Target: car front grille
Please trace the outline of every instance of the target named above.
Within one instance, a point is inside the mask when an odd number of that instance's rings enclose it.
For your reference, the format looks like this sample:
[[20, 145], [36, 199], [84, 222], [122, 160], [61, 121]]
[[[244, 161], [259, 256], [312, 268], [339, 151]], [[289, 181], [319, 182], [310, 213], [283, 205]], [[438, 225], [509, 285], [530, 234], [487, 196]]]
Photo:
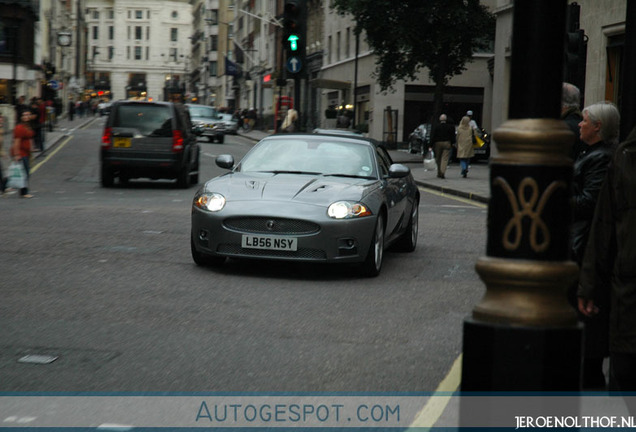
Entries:
[[224, 227], [231, 230], [249, 233], [260, 234], [276, 234], [301, 235], [317, 233], [320, 229], [319, 225], [314, 223], [301, 220], [278, 218], [254, 217], [238, 217], [228, 219], [224, 221]]
[[326, 255], [323, 250], [306, 248], [301, 248], [296, 251], [261, 250], [259, 249], [246, 249], [237, 244], [219, 244], [217, 248], [218, 253], [229, 256], [255, 257], [268, 258], [280, 258], [304, 260], [326, 260]]

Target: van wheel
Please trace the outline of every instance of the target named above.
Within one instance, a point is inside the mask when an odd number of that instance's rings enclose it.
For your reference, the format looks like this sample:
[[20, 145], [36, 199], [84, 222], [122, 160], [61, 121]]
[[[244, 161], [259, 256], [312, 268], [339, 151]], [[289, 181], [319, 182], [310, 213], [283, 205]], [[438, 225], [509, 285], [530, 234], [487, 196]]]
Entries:
[[189, 188], [190, 184], [190, 164], [186, 164], [179, 172], [177, 179], [177, 187], [185, 189]]
[[101, 167], [101, 182], [102, 186], [108, 188], [113, 187], [114, 183], [114, 177], [113, 170], [103, 165]]

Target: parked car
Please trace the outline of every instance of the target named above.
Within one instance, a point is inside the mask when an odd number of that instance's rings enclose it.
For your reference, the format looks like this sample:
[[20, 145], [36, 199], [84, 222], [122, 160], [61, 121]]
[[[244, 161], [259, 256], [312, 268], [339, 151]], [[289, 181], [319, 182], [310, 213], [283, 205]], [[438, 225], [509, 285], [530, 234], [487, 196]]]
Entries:
[[212, 142], [217, 141], [223, 144], [226, 131], [225, 123], [220, 114], [214, 107], [204, 105], [186, 104], [190, 114], [193, 124], [202, 129], [202, 136], [207, 137]]
[[216, 159], [217, 166], [233, 170], [209, 181], [196, 192], [192, 206], [191, 250], [193, 259], [197, 265], [221, 265], [227, 257], [322, 263], [356, 263], [365, 276], [377, 276], [381, 271], [385, 248], [394, 243], [406, 252], [415, 250], [418, 236], [419, 192], [408, 167], [393, 163], [386, 149], [373, 140], [361, 137], [324, 134], [279, 134], [264, 138], [236, 165], [232, 155], [219, 155]]
[[109, 114], [112, 104], [112, 102], [108, 101], [103, 101], [99, 103], [97, 107], [99, 115], [101, 116], [105, 116]]
[[129, 179], [142, 178], [157, 179], [161, 178], [176, 179], [179, 187], [187, 188], [191, 184], [198, 184], [200, 149], [197, 140], [197, 133], [192, 124], [188, 112], [182, 104], [167, 102], [119, 101], [113, 104], [103, 132], [101, 150], [101, 182], [104, 187], [112, 187], [117, 176], [120, 183], [127, 183]]
[[228, 134], [237, 135], [238, 131], [238, 123], [234, 118], [232, 114], [222, 113], [220, 113], [221, 118], [223, 121], [225, 125], [225, 133]]

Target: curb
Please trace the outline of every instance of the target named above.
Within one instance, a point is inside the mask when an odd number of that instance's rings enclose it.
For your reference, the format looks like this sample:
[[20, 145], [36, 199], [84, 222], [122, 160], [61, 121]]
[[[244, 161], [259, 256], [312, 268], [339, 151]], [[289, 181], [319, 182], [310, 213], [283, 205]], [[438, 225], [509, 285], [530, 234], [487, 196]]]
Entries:
[[489, 204], [491, 198], [470, 192], [466, 192], [455, 189], [437, 185], [432, 184], [421, 181], [415, 180], [415, 183], [420, 186], [430, 189], [438, 191], [445, 194], [452, 195], [478, 202], [485, 204]]

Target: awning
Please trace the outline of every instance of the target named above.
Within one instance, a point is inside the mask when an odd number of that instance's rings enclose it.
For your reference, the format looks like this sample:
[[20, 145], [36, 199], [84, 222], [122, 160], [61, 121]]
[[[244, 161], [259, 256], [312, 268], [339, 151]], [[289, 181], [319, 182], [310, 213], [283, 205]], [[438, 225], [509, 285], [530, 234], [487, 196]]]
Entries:
[[321, 78], [311, 79], [310, 82], [311, 86], [315, 88], [336, 89], [351, 89], [352, 85], [351, 81], [341, 81]]

